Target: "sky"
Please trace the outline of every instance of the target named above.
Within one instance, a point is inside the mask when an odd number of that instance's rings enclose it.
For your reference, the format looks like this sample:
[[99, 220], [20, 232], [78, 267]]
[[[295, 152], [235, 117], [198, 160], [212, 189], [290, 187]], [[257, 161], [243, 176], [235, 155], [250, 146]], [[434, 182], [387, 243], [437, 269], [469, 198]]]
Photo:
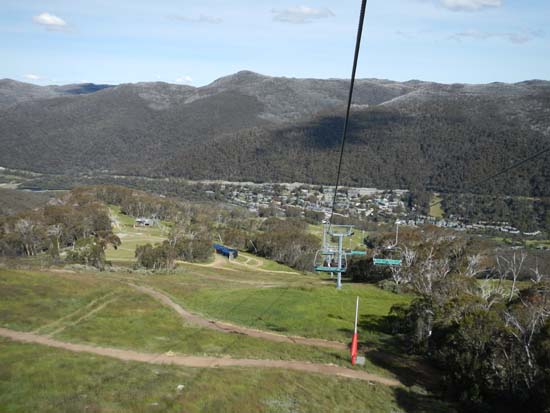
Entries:
[[[92, 82], [113, 84], [150, 81], [160, 81], [201, 86], [240, 70], [250, 70], [267, 75], [306, 78], [349, 78], [361, 0], [234, 1], [208, 0], [116, 0], [0, 0], [0, 77], [42, 85]], [[416, 79], [450, 83], [516, 82], [531, 79], [550, 79], [550, 0], [368, 0], [363, 41], [358, 69], [358, 78], [381, 78], [402, 81]]]

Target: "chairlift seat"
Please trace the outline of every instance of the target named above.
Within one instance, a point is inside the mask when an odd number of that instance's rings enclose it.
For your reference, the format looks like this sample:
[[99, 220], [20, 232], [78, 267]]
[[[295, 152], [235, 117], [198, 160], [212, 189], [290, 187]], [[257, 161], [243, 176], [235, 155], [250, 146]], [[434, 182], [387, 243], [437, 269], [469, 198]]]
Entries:
[[[323, 247], [319, 250], [316, 253], [313, 267], [314, 271], [322, 273], [341, 274], [346, 272], [347, 268], [347, 256], [349, 255], [342, 247], [342, 241], [344, 237], [350, 236], [352, 233], [353, 226], [345, 225], [331, 225], [329, 228], [325, 223], [323, 230]], [[338, 237], [338, 247], [332, 246], [328, 240], [328, 236]], [[340, 287], [340, 276], [338, 279], [338, 284]]]
[[316, 266], [315, 269], [315, 271], [320, 272], [339, 273], [338, 272], [342, 273], [346, 272], [346, 268], [345, 267], [341, 268], [333, 267], [320, 266]]
[[373, 258], [374, 265], [389, 266], [400, 266], [402, 262], [401, 257], [401, 248], [395, 244], [383, 249], [380, 254], [376, 254]]
[[361, 251], [354, 250], [346, 252], [346, 255], [355, 256], [366, 256], [367, 254], [367, 252], [365, 251]]
[[373, 258], [373, 261], [374, 265], [380, 265], [397, 266], [401, 265], [401, 260], [397, 259], [391, 259], [377, 258]]

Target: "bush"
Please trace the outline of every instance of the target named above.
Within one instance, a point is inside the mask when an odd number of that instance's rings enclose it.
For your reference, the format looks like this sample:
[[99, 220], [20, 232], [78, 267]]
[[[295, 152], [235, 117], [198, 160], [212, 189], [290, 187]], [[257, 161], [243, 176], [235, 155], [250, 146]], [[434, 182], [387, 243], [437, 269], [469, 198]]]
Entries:
[[101, 270], [103, 270], [108, 263], [105, 258], [105, 254], [104, 245], [94, 237], [89, 237], [80, 239], [76, 242], [75, 249], [67, 253], [67, 261], [72, 263], [81, 264], [87, 266], [92, 266]]
[[374, 265], [372, 258], [368, 257], [367, 258], [355, 259], [351, 260], [348, 264], [347, 274], [351, 277], [354, 282], [363, 282], [376, 283], [391, 278], [391, 273], [388, 267]]
[[167, 241], [154, 247], [150, 244], [143, 245], [136, 248], [135, 255], [138, 265], [148, 269], [173, 269], [176, 256], [175, 249], [169, 245]]
[[380, 289], [391, 292], [397, 294], [399, 294], [403, 292], [403, 287], [397, 284], [392, 280], [390, 279], [387, 279], [380, 281], [376, 284]]
[[255, 248], [251, 245], [249, 250], [259, 255], [300, 270], [311, 270], [314, 264], [315, 253], [320, 248], [320, 242], [318, 238], [313, 235], [306, 232], [306, 225], [304, 221], [290, 219], [286, 220], [282, 220], [275, 218], [269, 218], [263, 223], [262, 228], [263, 232], [258, 233], [253, 241]]

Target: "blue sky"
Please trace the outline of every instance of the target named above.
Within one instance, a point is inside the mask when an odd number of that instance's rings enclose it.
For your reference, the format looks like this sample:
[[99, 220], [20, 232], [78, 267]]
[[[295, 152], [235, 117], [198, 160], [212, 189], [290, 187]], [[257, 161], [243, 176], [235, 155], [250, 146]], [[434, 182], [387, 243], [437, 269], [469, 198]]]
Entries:
[[[219, 77], [245, 69], [276, 76], [328, 78], [348, 78], [350, 73], [360, 0], [242, 1], [203, 0], [199, 1], [144, 0], [96, 1], [53, 0], [0, 0], [0, 76], [38, 84], [58, 84], [90, 82], [111, 84], [144, 81], [162, 81], [200, 86], [209, 83]], [[480, 83], [496, 81], [514, 82], [534, 78], [550, 80], [550, 1], [540, 0], [368, 0], [365, 34], [357, 76], [399, 80], [420, 79], [450, 83], [457, 82]]]

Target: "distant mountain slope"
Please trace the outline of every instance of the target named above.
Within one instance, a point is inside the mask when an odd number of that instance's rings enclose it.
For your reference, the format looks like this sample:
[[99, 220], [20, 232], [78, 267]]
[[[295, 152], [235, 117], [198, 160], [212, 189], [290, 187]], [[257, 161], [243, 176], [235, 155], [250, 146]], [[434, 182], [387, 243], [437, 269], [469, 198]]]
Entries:
[[115, 86], [110, 85], [98, 84], [88, 83], [84, 83], [80, 84], [75, 84], [59, 86], [49, 86], [47, 87], [62, 95], [80, 95], [85, 94], [94, 93], [101, 90], [113, 87]]
[[[157, 82], [151, 83], [125, 84], [87, 94], [74, 96], [59, 96], [59, 92], [74, 94], [75, 86], [39, 89], [32, 97], [27, 90], [36, 90], [19, 85], [26, 100], [0, 111], [0, 143], [5, 150], [0, 153], [0, 165], [44, 172], [84, 172], [98, 169], [119, 173], [147, 173], [180, 151], [188, 151], [196, 143], [233, 134], [238, 131], [255, 127], [263, 128], [308, 119], [322, 111], [333, 111], [342, 107], [346, 99], [349, 82], [342, 80], [324, 80], [275, 78], [248, 72], [239, 72], [201, 88]], [[355, 103], [359, 105], [377, 104], [415, 90], [420, 84], [411, 85], [388, 81], [358, 80]]]
[[184, 150], [198, 140], [258, 125], [262, 121], [257, 117], [263, 107], [255, 98], [230, 91], [225, 91], [206, 99], [200, 99], [184, 105], [179, 103], [189, 91], [189, 87], [177, 86], [175, 91], [170, 85], [139, 84], [121, 86], [78, 97], [62, 97], [23, 103], [0, 111], [0, 143], [4, 149], [0, 154], [0, 164], [8, 166], [44, 172], [80, 173], [95, 170], [105, 170], [128, 173], [145, 173], [177, 151]]
[[21, 82], [19, 82], [9, 79], [0, 79], [0, 109], [2, 109], [23, 102], [56, 97], [59, 94], [48, 88], [43, 87]]
[[0, 110], [20, 103], [52, 98], [67, 95], [76, 95], [92, 93], [113, 86], [107, 85], [98, 85], [90, 83], [60, 86], [40, 86], [8, 79], [0, 79]]
[[[354, 111], [343, 166], [343, 181], [350, 185], [373, 186], [392, 188], [410, 188], [421, 187], [444, 191], [466, 191], [474, 182], [491, 175], [514, 163], [550, 146], [550, 82], [527, 82], [515, 85], [432, 85], [370, 108]], [[343, 120], [342, 116], [324, 116], [299, 124], [258, 133], [246, 132], [196, 148], [192, 154], [182, 153], [162, 167], [167, 174], [201, 178], [212, 178], [297, 182], [332, 183], [336, 172], [336, 165]], [[482, 192], [515, 195], [550, 196], [550, 153], [476, 190]]]
[[[349, 80], [335, 79], [301, 79], [264, 76], [249, 71], [244, 71], [219, 79], [209, 85], [196, 90], [189, 100], [198, 99], [214, 95], [224, 91], [232, 90], [256, 98], [263, 104], [265, 109], [260, 116], [265, 119], [277, 123], [299, 120], [322, 111], [333, 110], [341, 106], [347, 101], [349, 86]], [[370, 79], [361, 79], [356, 82], [354, 97], [354, 104], [366, 106], [379, 104], [399, 96], [409, 93], [422, 87], [425, 83], [402, 83], [384, 80]]]
[[[163, 83], [127, 84], [95, 91], [80, 85], [91, 93], [49, 97], [23, 102], [0, 110], [0, 166], [56, 173], [83, 173], [98, 171], [110, 173], [201, 178], [241, 179], [330, 183], [334, 177], [335, 164], [349, 82], [344, 80], [293, 79], [269, 77], [250, 72], [239, 72], [201, 88]], [[387, 187], [408, 187], [419, 186], [442, 190], [463, 187], [465, 182], [491, 173], [550, 144], [550, 82], [531, 81], [514, 84], [448, 85], [420, 81], [398, 82], [371, 79], [358, 81], [354, 97], [354, 113], [344, 172], [346, 183]], [[492, 188], [502, 193], [550, 195], [549, 158], [531, 165], [513, 180]], [[75, 88], [65, 86], [64, 93]]]

